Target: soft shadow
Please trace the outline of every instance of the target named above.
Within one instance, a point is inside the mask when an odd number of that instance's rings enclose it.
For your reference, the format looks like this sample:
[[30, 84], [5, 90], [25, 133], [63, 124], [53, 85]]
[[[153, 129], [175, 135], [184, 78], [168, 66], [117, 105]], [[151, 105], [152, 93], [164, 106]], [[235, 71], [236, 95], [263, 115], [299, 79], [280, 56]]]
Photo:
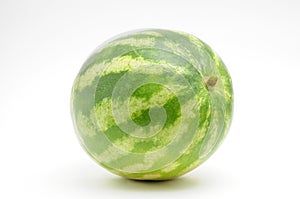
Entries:
[[175, 192], [185, 190], [206, 190], [214, 187], [218, 187], [226, 184], [228, 177], [227, 177], [213, 169], [202, 169], [201, 173], [197, 171], [194, 171], [181, 177], [165, 181], [140, 181], [127, 179], [111, 174], [103, 169], [99, 169], [98, 165], [82, 165], [78, 164], [75, 168], [73, 165], [65, 166], [65, 168], [56, 169], [49, 173], [44, 177], [46, 183], [45, 186], [49, 186], [59, 190], [79, 191], [78, 190], [96, 193], [104, 192], [103, 191], [112, 193], [116, 191], [131, 192]]
[[139, 191], [143, 192], [148, 191], [172, 191], [186, 189], [192, 189], [192, 188], [200, 185], [201, 183], [199, 178], [197, 178], [190, 176], [183, 176], [185, 177], [180, 177], [172, 180], [160, 181], [140, 181], [127, 179], [119, 177], [113, 177], [109, 179], [106, 179], [106, 182], [102, 183], [103, 184], [108, 187], [113, 188], [129, 191]]

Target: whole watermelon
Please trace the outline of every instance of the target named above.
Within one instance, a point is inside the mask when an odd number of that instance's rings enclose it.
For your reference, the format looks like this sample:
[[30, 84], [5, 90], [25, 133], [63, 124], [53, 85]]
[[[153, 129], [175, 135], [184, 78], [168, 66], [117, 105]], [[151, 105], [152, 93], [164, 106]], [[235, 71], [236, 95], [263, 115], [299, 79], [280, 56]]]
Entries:
[[127, 178], [141, 180], [165, 180], [180, 176], [192, 170], [209, 158], [219, 145], [227, 133], [231, 122], [233, 103], [233, 90], [230, 76], [223, 62], [209, 46], [194, 36], [183, 32], [158, 29], [149, 29], [124, 34], [114, 38], [102, 45], [93, 52], [83, 65], [73, 84], [71, 103], [71, 108], [73, 123], [81, 144], [88, 154], [99, 164], [113, 173]]

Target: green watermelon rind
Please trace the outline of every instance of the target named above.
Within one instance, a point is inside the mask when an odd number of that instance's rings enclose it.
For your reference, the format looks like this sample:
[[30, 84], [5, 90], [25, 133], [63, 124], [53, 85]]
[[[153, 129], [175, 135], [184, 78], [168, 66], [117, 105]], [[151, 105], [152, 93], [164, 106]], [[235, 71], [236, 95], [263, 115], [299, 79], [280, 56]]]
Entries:
[[[107, 43], [98, 49], [87, 59], [74, 82], [71, 101], [71, 109], [74, 126], [81, 144], [88, 154], [98, 163], [113, 173], [127, 178], [141, 180], [165, 180], [180, 176], [192, 170], [202, 163], [212, 155], [227, 134], [231, 122], [233, 106], [233, 92], [231, 78], [223, 62], [210, 47], [195, 37], [186, 33], [166, 30], [155, 29], [135, 32], [118, 38]], [[186, 143], [183, 151], [172, 158], [170, 153], [158, 158], [153, 156], [154, 160], [148, 158], [145, 164], [133, 166], [135, 159], [130, 157], [145, 157], [150, 154], [167, 148], [177, 135], [173, 130], [178, 124], [182, 115], [177, 98], [180, 93], [176, 96], [162, 85], [151, 86], [144, 85], [145, 89], [136, 90], [131, 98], [131, 102], [147, 102], [139, 106], [147, 109], [135, 110], [131, 114], [136, 116], [130, 119], [142, 126], [149, 122], [149, 106], [151, 100], [161, 104], [168, 114], [167, 121], [161, 133], [157, 133], [153, 137], [145, 138], [134, 137], [123, 132], [114, 123], [114, 117], [110, 114], [111, 94], [120, 78], [135, 68], [148, 65], [159, 68], [165, 66], [173, 69], [187, 80], [189, 88], [193, 91], [193, 97], [199, 104], [198, 128], [190, 143]], [[211, 77], [216, 77], [219, 81], [212, 87], [207, 86], [206, 81]], [[104, 139], [108, 139], [113, 145], [100, 145], [99, 142]], [[144, 168], [146, 163], [156, 165], [150, 169]], [[172, 160], [161, 165], [157, 161], [163, 161], [163, 159]], [[127, 170], [121, 168], [122, 163], [127, 165]], [[168, 96], [160, 101], [157, 96]], [[177, 110], [176, 114], [170, 114]]]

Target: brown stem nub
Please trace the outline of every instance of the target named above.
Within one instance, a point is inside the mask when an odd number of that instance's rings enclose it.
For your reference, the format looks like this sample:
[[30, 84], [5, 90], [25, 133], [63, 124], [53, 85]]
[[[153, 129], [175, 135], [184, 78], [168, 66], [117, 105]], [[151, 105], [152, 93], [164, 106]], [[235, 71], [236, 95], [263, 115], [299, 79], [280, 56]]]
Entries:
[[216, 85], [218, 78], [216, 76], [212, 76], [208, 78], [206, 82], [207, 87], [213, 87]]

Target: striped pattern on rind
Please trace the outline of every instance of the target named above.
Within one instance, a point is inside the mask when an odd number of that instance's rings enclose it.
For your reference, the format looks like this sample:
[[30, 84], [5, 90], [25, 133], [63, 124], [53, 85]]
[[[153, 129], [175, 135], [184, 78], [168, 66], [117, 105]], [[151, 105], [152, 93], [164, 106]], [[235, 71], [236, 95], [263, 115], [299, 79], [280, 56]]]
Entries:
[[[128, 178], [144, 180], [157, 180], [170, 179], [181, 175], [193, 169], [206, 160], [217, 148], [227, 133], [231, 122], [233, 102], [233, 95], [231, 79], [225, 66], [219, 57], [204, 43], [190, 34], [166, 30], [155, 30], [140, 31], [121, 36], [96, 49], [84, 64], [75, 80], [72, 91], [71, 108], [74, 125], [81, 144], [91, 157], [104, 167], [114, 173]], [[212, 87], [207, 87], [206, 82], [209, 77], [217, 77], [217, 83]]]

